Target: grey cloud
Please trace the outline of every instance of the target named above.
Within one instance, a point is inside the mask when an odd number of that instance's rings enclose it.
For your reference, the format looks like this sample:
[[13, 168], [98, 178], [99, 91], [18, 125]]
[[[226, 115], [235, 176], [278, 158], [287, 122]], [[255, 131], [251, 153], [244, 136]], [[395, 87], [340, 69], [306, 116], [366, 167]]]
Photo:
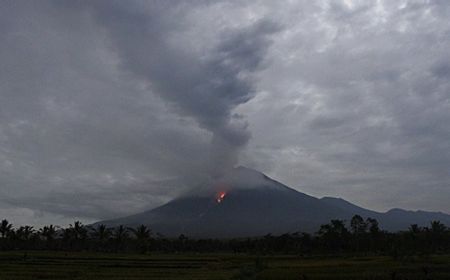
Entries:
[[200, 126], [213, 134], [212, 162], [215, 173], [235, 165], [235, 156], [238, 150], [246, 144], [250, 136], [245, 125], [236, 125], [232, 123], [231, 112], [238, 105], [247, 102], [253, 94], [253, 86], [247, 75], [257, 69], [263, 59], [269, 42], [267, 36], [276, 31], [278, 26], [270, 22], [262, 21], [242, 30], [234, 30], [222, 35], [220, 41], [213, 51], [200, 58], [191, 53], [185, 46], [173, 44], [170, 40], [182, 28], [172, 21], [168, 21], [167, 17], [183, 18], [176, 6], [163, 5], [162, 10], [152, 9], [150, 14], [143, 13], [131, 5], [120, 2], [96, 2], [93, 9], [95, 19], [103, 25], [111, 36], [112, 43], [120, 57], [123, 67], [147, 82], [152, 90], [185, 114], [194, 118]]
[[[448, 199], [441, 194], [448, 194], [450, 179], [445, 170], [450, 163], [448, 140], [450, 132], [446, 124], [449, 117], [449, 83], [445, 77], [445, 64], [449, 51], [443, 46], [448, 44], [449, 24], [444, 20], [448, 15], [448, 4], [440, 2], [415, 3], [407, 0], [400, 4], [382, 0], [379, 4], [354, 2], [352, 7], [340, 2], [330, 6], [325, 3], [314, 19], [299, 22], [295, 14], [286, 13], [284, 25], [290, 25], [291, 35], [274, 47], [286, 53], [295, 53], [295, 57], [287, 62], [274, 63], [265, 73], [260, 86], [263, 91], [269, 93], [264, 98], [251, 100], [242, 110], [248, 112], [250, 127], [254, 136], [246, 155], [252, 158], [248, 162], [259, 166], [273, 176], [312, 194], [323, 196], [331, 191], [350, 200], [359, 201], [362, 205], [384, 211], [392, 207], [417, 208], [448, 211]], [[303, 44], [307, 40], [310, 47], [295, 49], [295, 43]], [[308, 34], [294, 30], [314, 30]], [[264, 133], [267, 127], [271, 127], [272, 134]], [[268, 167], [266, 160], [273, 162]]]
[[[278, 29], [270, 21], [243, 22], [244, 26], [237, 26], [212, 35], [215, 43], [195, 42], [202, 51], [198, 53], [194, 52], [191, 43], [183, 37], [192, 21], [186, 15], [197, 8], [209, 9], [207, 4], [198, 2], [193, 5], [181, 2], [169, 5], [162, 2], [120, 2], [46, 1], [41, 3], [11, 2], [2, 2], [2, 47], [0, 53], [1, 62], [1, 127], [1, 204], [62, 215], [90, 218], [121, 213], [131, 213], [140, 207], [152, 207], [201, 181], [214, 162], [217, 169], [225, 168], [235, 163], [239, 151], [251, 137], [244, 119], [232, 112], [235, 107], [249, 100], [254, 94], [252, 72], [258, 70], [270, 41], [268, 37]], [[150, 183], [157, 179], [166, 180], [174, 177], [184, 178], [175, 185], [164, 185], [165, 199], [158, 195], [158, 184]], [[123, 181], [128, 176], [139, 179], [144, 187], [141, 192], [133, 188], [133, 182]], [[123, 201], [136, 207], [121, 207]], [[96, 197], [97, 190], [107, 188], [98, 194], [106, 199]], [[127, 198], [117, 199], [119, 193]]]
[[181, 1], [1, 1], [0, 7], [0, 214], [6, 217], [10, 214], [22, 221], [69, 221], [76, 216], [88, 221], [130, 213], [155, 206], [206, 180], [208, 173], [236, 163], [259, 169], [285, 183], [317, 196], [339, 196], [377, 210], [399, 207], [449, 212], [450, 131], [448, 124], [450, 117], [448, 66], [449, 59], [450, 5], [445, 1], [379, 1], [371, 3], [358, 1], [297, 1], [290, 4], [272, 1], [237, 2]]
[[441, 78], [445, 79], [450, 77], [450, 62], [441, 62], [433, 66], [431, 70], [433, 75], [437, 77], [437, 78]]

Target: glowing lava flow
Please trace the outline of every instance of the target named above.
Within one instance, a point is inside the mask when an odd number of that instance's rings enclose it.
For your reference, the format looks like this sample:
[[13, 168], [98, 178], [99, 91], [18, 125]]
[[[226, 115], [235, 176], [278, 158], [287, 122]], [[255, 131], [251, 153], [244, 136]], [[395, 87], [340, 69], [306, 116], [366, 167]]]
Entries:
[[221, 203], [224, 199], [225, 195], [226, 197], [226, 192], [222, 191], [218, 193], [216, 197], [216, 199], [217, 203]]

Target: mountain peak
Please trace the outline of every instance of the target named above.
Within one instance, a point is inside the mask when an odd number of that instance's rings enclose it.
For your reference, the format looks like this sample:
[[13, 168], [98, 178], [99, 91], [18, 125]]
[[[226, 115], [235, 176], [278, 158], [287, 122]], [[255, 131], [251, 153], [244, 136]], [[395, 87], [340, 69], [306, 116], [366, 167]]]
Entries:
[[223, 190], [230, 191], [228, 190], [247, 189], [265, 187], [270, 186], [275, 184], [276, 182], [268, 177], [262, 173], [253, 169], [242, 166], [238, 166], [234, 168], [227, 171], [220, 177], [214, 180], [210, 184], [214, 185], [213, 189], [216, 191]]
[[299, 192], [284, 185], [253, 169], [242, 166], [238, 166], [224, 173], [223, 176], [207, 183], [203, 186], [209, 190], [200, 195], [194, 192], [175, 199], [159, 207], [127, 217], [99, 222], [108, 225], [119, 225], [134, 226], [142, 224], [150, 226], [154, 231], [170, 236], [176, 236], [180, 234], [196, 237], [240, 237], [261, 236], [269, 233], [276, 234], [301, 231], [306, 232], [315, 232], [323, 224], [327, 223], [332, 219], [350, 220], [354, 214], [359, 214], [364, 218], [371, 217], [379, 220], [381, 228], [389, 230], [397, 230], [407, 228], [411, 223], [416, 223], [422, 226], [427, 224], [432, 220], [440, 220], [446, 224], [450, 224], [450, 216], [436, 213], [407, 212], [393, 210], [387, 213], [381, 213], [365, 209], [340, 198], [327, 197], [320, 199]]

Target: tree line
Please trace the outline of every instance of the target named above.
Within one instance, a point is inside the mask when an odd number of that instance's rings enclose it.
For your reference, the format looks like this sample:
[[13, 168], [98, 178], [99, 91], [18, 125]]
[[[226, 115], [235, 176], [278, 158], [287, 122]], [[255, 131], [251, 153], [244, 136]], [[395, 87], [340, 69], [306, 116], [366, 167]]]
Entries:
[[421, 227], [415, 224], [411, 225], [407, 231], [391, 232], [381, 230], [376, 219], [368, 218], [364, 220], [360, 215], [355, 215], [348, 224], [342, 220], [332, 220], [327, 224], [321, 225], [316, 234], [311, 234], [302, 232], [288, 233], [276, 236], [269, 234], [263, 237], [224, 239], [193, 239], [181, 234], [178, 238], [169, 238], [157, 233], [153, 233], [151, 229], [144, 225], [133, 228], [126, 227], [122, 225], [110, 228], [104, 225], [86, 226], [77, 220], [68, 227], [62, 228], [52, 225], [45, 226], [37, 230], [31, 226], [21, 226], [16, 228], [6, 220], [2, 220], [0, 226], [0, 250], [48, 250], [140, 253], [153, 252], [175, 253], [180, 252], [224, 252], [270, 254], [274, 253], [307, 255], [320, 254], [333, 254], [366, 253], [398, 256], [402, 255], [450, 253], [450, 229], [438, 221], [432, 221], [428, 227]]

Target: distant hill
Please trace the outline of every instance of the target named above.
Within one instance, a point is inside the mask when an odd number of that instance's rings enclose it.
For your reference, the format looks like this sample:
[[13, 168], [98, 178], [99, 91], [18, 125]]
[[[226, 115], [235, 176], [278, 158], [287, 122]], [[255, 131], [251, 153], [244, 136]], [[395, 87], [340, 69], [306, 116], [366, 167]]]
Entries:
[[369, 217], [376, 218], [379, 222], [382, 229], [393, 231], [407, 229], [410, 224], [428, 225], [432, 220], [438, 220], [450, 226], [450, 215], [437, 212], [411, 211], [395, 209], [382, 213], [365, 209], [339, 198], [326, 197], [319, 199], [294, 190], [276, 181], [257, 171], [243, 167], [239, 167], [232, 170], [221, 179], [216, 182], [212, 188], [213, 192], [180, 197], [154, 209], [126, 217], [98, 222], [97, 224], [134, 226], [142, 224], [148, 225], [155, 232], [159, 232], [168, 236], [177, 236], [181, 234], [194, 237], [236, 237], [259, 236], [270, 233], [277, 234], [300, 231], [305, 232], [316, 232], [321, 224], [327, 223], [332, 219], [341, 219], [350, 220], [353, 215], [358, 214], [365, 218]]

